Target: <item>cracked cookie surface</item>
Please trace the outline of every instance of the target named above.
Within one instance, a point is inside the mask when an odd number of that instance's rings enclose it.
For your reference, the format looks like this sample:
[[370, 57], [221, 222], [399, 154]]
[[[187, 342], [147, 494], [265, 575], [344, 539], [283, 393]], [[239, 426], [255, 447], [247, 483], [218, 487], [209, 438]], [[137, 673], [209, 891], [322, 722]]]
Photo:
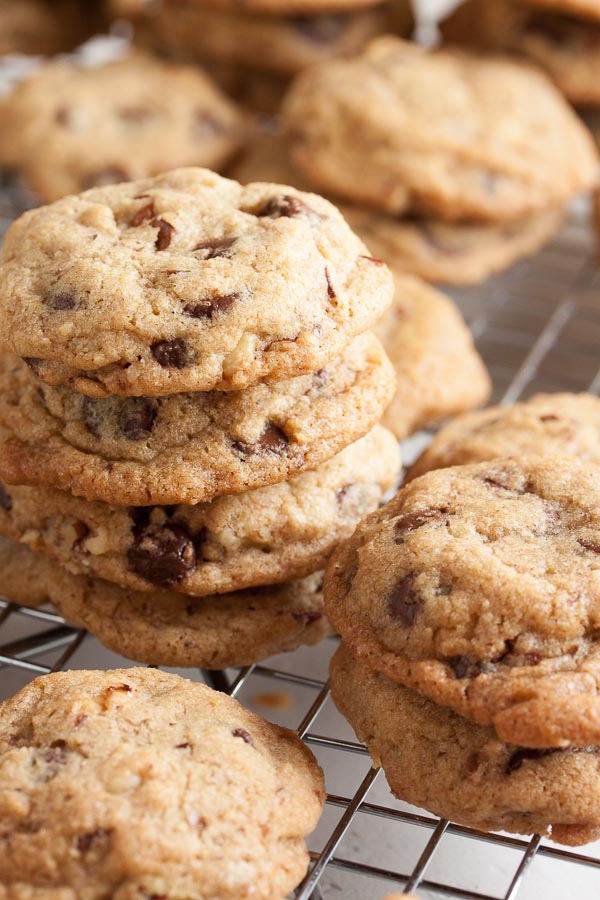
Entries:
[[98, 579], [69, 573], [53, 560], [0, 537], [0, 562], [3, 574], [3, 594], [14, 602], [31, 608], [50, 602], [72, 626], [86, 629], [112, 651], [137, 662], [155, 666], [218, 669], [251, 665], [276, 654], [293, 651], [300, 646], [316, 644], [332, 632], [323, 611], [321, 574], [277, 585], [200, 598], [177, 594], [161, 588], [145, 594]]
[[334, 701], [367, 746], [375, 764], [383, 767], [392, 792], [400, 799], [453, 821], [486, 831], [505, 831], [527, 834], [537, 833], [563, 844], [582, 845], [600, 837], [600, 807], [598, 803], [598, 776], [599, 752], [597, 747], [538, 751], [504, 743], [498, 739], [493, 730], [476, 724], [354, 661], [346, 647], [342, 646], [333, 658], [331, 666], [331, 688]]
[[186, 391], [238, 390], [267, 381], [276, 381], [318, 370], [340, 354], [355, 335], [365, 331], [383, 313], [393, 297], [392, 277], [386, 266], [373, 258], [333, 206], [321, 197], [273, 184], [241, 185], [203, 169], [181, 169], [155, 178], [95, 189], [24, 214], [9, 230], [3, 244], [0, 280], [0, 323], [5, 347], [30, 360], [41, 379], [52, 384], [67, 384], [82, 393], [97, 397], [109, 395], [157, 396]]
[[430, 472], [404, 486], [389, 504], [363, 521], [351, 539], [334, 552], [325, 577], [326, 613], [357, 659], [483, 725], [493, 725], [502, 740], [530, 747], [590, 746], [600, 742], [600, 511], [599, 467], [576, 459], [536, 456], [504, 459]]
[[278, 482], [322, 463], [367, 432], [379, 420], [395, 389], [395, 372], [376, 337], [368, 333], [355, 339], [341, 358], [312, 374], [269, 385], [258, 385], [240, 392], [197, 392], [157, 398], [114, 397], [91, 399], [65, 388], [53, 388], [42, 384], [23, 362], [8, 354], [0, 354], [0, 421], [6, 434], [0, 457], [0, 476], [8, 482], [55, 487], [80, 496], [117, 505], [138, 505], [206, 502], [221, 494], [236, 493]]
[[300, 74], [284, 102], [283, 117], [289, 135], [293, 160], [314, 184], [354, 201], [395, 214], [410, 212], [451, 220], [515, 220], [566, 202], [573, 195], [594, 186], [598, 177], [598, 158], [588, 134], [554, 85], [534, 68], [506, 59], [481, 57], [456, 50], [430, 52], [392, 37], [376, 38], [358, 58], [328, 62]]
[[140, 591], [155, 591], [158, 586], [189, 595], [204, 596], [301, 578], [323, 568], [338, 541], [350, 536], [360, 519], [377, 508], [385, 492], [392, 487], [400, 472], [400, 453], [393, 435], [378, 427], [314, 471], [302, 473], [289, 481], [195, 506], [116, 507], [82, 500], [60, 491], [35, 487], [0, 487], [0, 534], [54, 558], [72, 572], [93, 575]]
[[127, 900], [144, 896], [186, 897], [195, 900], [235, 900], [250, 891], [260, 900], [282, 900], [301, 879], [310, 860], [303, 839], [317, 824], [324, 798], [322, 774], [312, 754], [291, 731], [267, 723], [231, 699], [200, 684], [154, 669], [129, 668], [105, 671], [72, 670], [37, 678], [0, 707], [0, 815], [8, 837], [0, 844], [0, 880], [8, 897], [28, 896], [32, 900], [54, 897]]

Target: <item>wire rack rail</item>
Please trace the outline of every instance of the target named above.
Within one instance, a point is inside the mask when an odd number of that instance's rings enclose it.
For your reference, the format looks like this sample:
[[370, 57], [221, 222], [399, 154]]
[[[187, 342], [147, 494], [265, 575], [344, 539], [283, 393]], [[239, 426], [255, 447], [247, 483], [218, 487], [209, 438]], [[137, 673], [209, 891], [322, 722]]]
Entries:
[[[596, 900], [600, 895], [600, 843], [576, 851], [549, 844], [539, 838], [528, 839], [500, 834], [485, 834], [442, 820], [393, 799], [382, 774], [372, 768], [368, 754], [333, 707], [327, 684], [327, 664], [336, 642], [333, 638], [314, 648], [306, 648], [239, 671], [215, 672], [186, 671], [181, 673], [234, 696], [268, 717], [294, 728], [317, 755], [325, 771], [329, 790], [324, 817], [311, 840], [311, 867], [293, 897], [297, 900], [381, 900], [386, 893], [403, 890], [423, 898], [452, 897], [473, 900], [558, 900]], [[593, 234], [579, 214], [542, 253], [481, 287], [453, 293], [469, 323], [494, 378], [496, 402], [512, 402], [540, 390], [600, 391], [600, 275], [596, 268]], [[106, 667], [130, 664], [101, 647], [93, 637], [70, 627], [49, 609], [25, 609], [0, 599], [0, 699], [13, 693], [34, 676], [67, 668]], [[9, 182], [0, 183], [0, 233], [28, 200]], [[409, 458], [428, 438], [418, 434], [405, 448]]]

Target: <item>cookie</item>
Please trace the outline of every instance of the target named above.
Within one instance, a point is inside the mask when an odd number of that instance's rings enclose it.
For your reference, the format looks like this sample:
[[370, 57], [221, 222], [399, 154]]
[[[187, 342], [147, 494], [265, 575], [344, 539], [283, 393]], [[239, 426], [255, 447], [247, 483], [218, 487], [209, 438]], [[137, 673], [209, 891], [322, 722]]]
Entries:
[[580, 845], [600, 838], [600, 807], [598, 803], [599, 750], [595, 747], [552, 751], [535, 751], [501, 742], [491, 729], [477, 725], [433, 703], [426, 698], [355, 662], [343, 644], [331, 662], [331, 688], [335, 703], [367, 746], [376, 766], [382, 766], [392, 791], [399, 799], [440, 816], [483, 831], [506, 831], [524, 834], [540, 834], [558, 843]]
[[430, 472], [405, 486], [386, 507], [364, 520], [351, 540], [335, 551], [325, 577], [326, 614], [358, 660], [480, 724], [493, 726], [503, 741], [538, 748], [600, 744], [600, 642], [597, 635], [600, 612], [600, 467], [576, 459], [536, 456], [504, 459]]
[[414, 478], [430, 470], [485, 461], [504, 456], [547, 455], [574, 456], [591, 463], [600, 464], [600, 398], [590, 394], [553, 393], [535, 395], [527, 401], [504, 407], [498, 406], [460, 416], [439, 431], [429, 446], [410, 469], [409, 477]]
[[600, 4], [599, 0], [517, 0], [527, 6], [537, 7], [553, 11], [560, 14], [570, 15], [591, 21], [595, 20], [600, 22]]
[[300, 646], [316, 644], [332, 632], [323, 612], [320, 574], [278, 585], [201, 598], [177, 594], [165, 589], [156, 589], [151, 593], [138, 592], [98, 579], [69, 573], [53, 560], [0, 537], [0, 562], [3, 574], [2, 595], [21, 606], [34, 607], [49, 603], [74, 627], [86, 629], [112, 651], [130, 659], [153, 666], [188, 667], [219, 669], [251, 665], [279, 653], [292, 651]]
[[506, 59], [484, 58], [459, 51], [430, 51], [394, 38], [386, 37], [374, 40], [361, 56], [349, 60], [331, 61], [299, 74], [284, 102], [283, 115], [294, 161], [314, 184], [347, 199], [397, 215], [409, 212], [451, 221], [470, 219], [500, 221], [519, 219], [564, 203], [573, 195], [595, 186], [598, 174], [598, 158], [592, 140], [566, 102], [544, 75], [526, 65]]
[[193, 504], [279, 482], [326, 461], [376, 425], [396, 388], [395, 371], [376, 338], [368, 332], [353, 341], [342, 357], [315, 373], [270, 385], [258, 385], [241, 392], [202, 392], [157, 398], [110, 397], [92, 400], [65, 388], [52, 388], [42, 384], [23, 362], [8, 354], [0, 354], [0, 421], [5, 429], [0, 462], [0, 476], [10, 483], [55, 487], [84, 497], [117, 505]]
[[0, 55], [19, 53], [34, 55], [49, 55], [69, 51], [90, 36], [95, 22], [95, 17], [89, 8], [91, 4], [77, 2], [77, 0], [4, 0], [0, 6]]
[[276, 381], [318, 370], [340, 354], [354, 336], [366, 330], [385, 311], [394, 293], [391, 274], [381, 262], [373, 259], [334, 206], [320, 197], [273, 184], [238, 185], [207, 170], [182, 169], [151, 179], [91, 190], [24, 214], [10, 227], [3, 244], [0, 283], [0, 325], [4, 346], [21, 356], [35, 359], [36, 372], [49, 384], [69, 384], [77, 391], [96, 397], [112, 394], [155, 396], [186, 391], [237, 390], [265, 381]]
[[[393, 268], [421, 277], [427, 281], [461, 285], [476, 284], [540, 249], [558, 229], [564, 218], [564, 209], [549, 209], [522, 220], [502, 223], [446, 222], [439, 219], [413, 216], [394, 216], [344, 202], [339, 208], [353, 230], [365, 243], [375, 257], [382, 259]], [[275, 133], [265, 133], [252, 140], [232, 166], [231, 176], [242, 182], [272, 180], [292, 185], [303, 190], [310, 189], [306, 178], [293, 167], [283, 135]]]
[[159, 586], [190, 595], [204, 596], [303, 577], [323, 568], [337, 543], [351, 534], [360, 520], [379, 506], [384, 493], [394, 485], [400, 470], [399, 450], [393, 435], [378, 426], [373, 431], [315, 470], [298, 475], [289, 481], [196, 506], [116, 507], [80, 500], [64, 492], [36, 487], [3, 487], [0, 496], [0, 533], [49, 555], [73, 572], [93, 575], [137, 590], [152, 591]]
[[377, 325], [375, 331], [384, 346], [396, 372], [397, 388], [393, 400], [386, 410], [382, 422], [401, 440], [417, 430], [485, 402], [490, 397], [491, 381], [483, 362], [474, 346], [472, 336], [459, 311], [451, 299], [418, 279], [395, 271], [396, 294], [392, 306]]
[[[0, 142], [0, 162], [19, 168], [27, 182], [46, 203], [93, 187], [150, 176], [181, 166], [199, 165], [215, 168], [223, 166], [242, 143], [244, 132], [243, 118], [235, 106], [199, 68], [164, 62], [141, 53], [96, 67], [82, 67], [71, 61], [50, 62], [18, 86], [3, 108], [3, 127]], [[98, 224], [105, 252], [108, 220], [101, 218]], [[89, 222], [79, 239], [84, 244], [91, 239], [93, 222]], [[76, 242], [81, 226], [76, 217], [71, 226], [71, 240]], [[118, 233], [113, 228], [113, 242]]]
[[115, 900], [165, 896], [204, 900], [237, 900], [246, 893], [260, 900], [282, 900], [304, 875], [309, 861], [304, 839], [318, 821], [324, 802], [323, 775], [313, 756], [292, 731], [267, 723], [227, 696], [173, 674], [145, 667], [101, 671], [71, 670], [37, 678], [0, 706], [0, 811], [5, 837], [0, 846], [0, 879], [6, 897], [111, 897]]
[[256, 13], [237, 6], [231, 8], [194, 4], [171, 0], [158, 7], [155, 15], [149, 17], [136, 32], [138, 42], [162, 53], [195, 60], [207, 59], [222, 63], [234, 63], [288, 76], [324, 60], [357, 52], [372, 38], [391, 29], [393, 23], [392, 4], [383, 3], [373, 7], [298, 15], [274, 15]]
[[[516, 3], [509, 0], [468, 0], [441, 25], [443, 36], [447, 42], [483, 49], [520, 54], [543, 68], [572, 103], [584, 105], [600, 104], [600, 21], [583, 20], [553, 11], [560, 4], [549, 3]], [[566, 11], [568, 4], [561, 4]], [[548, 7], [538, 9], [533, 6]]]

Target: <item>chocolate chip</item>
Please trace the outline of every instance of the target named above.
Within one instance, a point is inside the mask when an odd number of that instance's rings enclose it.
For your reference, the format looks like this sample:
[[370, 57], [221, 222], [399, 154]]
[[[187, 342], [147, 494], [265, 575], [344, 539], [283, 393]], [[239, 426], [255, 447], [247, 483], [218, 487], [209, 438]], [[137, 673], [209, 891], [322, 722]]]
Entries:
[[304, 612], [298, 612], [292, 613], [292, 617], [297, 621], [303, 624], [309, 625], [319, 620], [323, 617], [323, 613], [316, 611], [306, 611]]
[[236, 293], [225, 295], [218, 295], [189, 304], [184, 307], [183, 312], [187, 315], [193, 318], [205, 318], [212, 319], [216, 313], [224, 312], [236, 303], [241, 298], [241, 294]]
[[89, 851], [93, 844], [101, 840], [105, 839], [110, 835], [112, 830], [99, 827], [93, 831], [78, 837], [76, 843], [77, 850], [82, 853]]
[[402, 543], [405, 535], [422, 527], [429, 524], [439, 524], [447, 521], [445, 510], [437, 509], [424, 509], [424, 510], [408, 513], [398, 518], [394, 523], [395, 541], [398, 545]]
[[539, 420], [542, 422], [547, 423], [545, 422], [559, 421], [559, 417], [557, 415], [553, 414], [545, 414], [547, 415], [543, 415], [539, 416]]
[[75, 719], [73, 726], [75, 730], [79, 730], [87, 720], [88, 716], [84, 714], [78, 714]]
[[155, 359], [160, 366], [166, 368], [175, 368], [180, 369], [185, 367], [188, 363], [188, 357], [187, 346], [184, 340], [179, 337], [170, 341], [161, 341], [152, 345], [151, 351]]
[[196, 565], [196, 553], [193, 540], [187, 531], [178, 524], [170, 523], [162, 526], [151, 525], [137, 533], [127, 555], [131, 569], [150, 583], [163, 587], [168, 587], [182, 580]]
[[577, 543], [584, 549], [589, 551], [595, 554], [600, 554], [600, 541], [594, 541], [586, 539], [578, 539]]
[[127, 693], [132, 691], [131, 686], [126, 683], [121, 683], [116, 685], [109, 685], [105, 691], [106, 693], [121, 692]]
[[147, 437], [152, 431], [158, 412], [158, 406], [156, 401], [146, 398], [129, 398], [122, 403], [118, 418], [118, 426], [123, 435], [130, 440], [141, 440]]
[[129, 181], [129, 175], [121, 166], [107, 166], [107, 167], [88, 173], [81, 182], [81, 186], [83, 190], [89, 189], [95, 187], [108, 185], [126, 181]]
[[57, 293], [52, 292], [45, 295], [44, 300], [45, 305], [51, 309], [58, 311], [71, 310], [77, 308], [80, 304], [76, 296], [69, 292], [66, 291], [56, 292]]
[[34, 373], [39, 375], [44, 362], [42, 359], [34, 357], [23, 357], [23, 360], [26, 364]]
[[529, 748], [520, 748], [512, 754], [509, 759], [506, 766], [506, 773], [509, 774], [521, 768], [525, 760], [537, 760], [548, 756], [556, 752], [560, 752], [560, 748], [539, 749]]
[[157, 251], [164, 251], [170, 246], [173, 234], [175, 231], [175, 227], [165, 220], [163, 219], [156, 219], [152, 221], [152, 225], [158, 228], [158, 233], [155, 242], [155, 247]]
[[198, 254], [198, 257], [206, 261], [217, 258], [230, 258], [231, 254], [229, 252], [237, 240], [236, 238], [215, 238], [200, 242], [193, 248], [193, 252]]
[[330, 275], [327, 265], [325, 268], [325, 276], [327, 284], [327, 293], [330, 300], [336, 299], [336, 293], [331, 281]]
[[421, 599], [415, 587], [413, 575], [407, 575], [397, 584], [389, 596], [387, 602], [388, 612], [391, 618], [405, 627], [413, 626], [421, 601]]
[[75, 519], [73, 522], [73, 529], [75, 533], [75, 540], [72, 549], [78, 548], [81, 544], [84, 539], [89, 535], [90, 531], [89, 527], [81, 520]]
[[290, 195], [283, 195], [278, 197], [273, 197], [266, 201], [254, 214], [258, 217], [293, 217], [305, 214], [316, 214], [314, 210], [297, 197]]
[[313, 15], [290, 17], [289, 21], [294, 30], [314, 43], [323, 44], [333, 43], [334, 41], [338, 40], [348, 25], [348, 18], [343, 15], [321, 13], [318, 15]]
[[130, 222], [130, 227], [137, 227], [151, 220], [155, 217], [155, 209], [153, 201], [151, 201], [139, 208], [133, 216]]
[[244, 455], [267, 454], [276, 454], [280, 455], [284, 453], [288, 445], [288, 439], [284, 432], [277, 426], [272, 423], [268, 423], [256, 443], [251, 444], [239, 441], [233, 441], [233, 448]]
[[244, 742], [254, 747], [253, 739], [249, 732], [242, 728], [236, 728], [232, 731], [232, 735], [235, 737], [241, 738]]
[[97, 438], [100, 438], [102, 429], [105, 419], [102, 400], [94, 399], [95, 398], [85, 397], [82, 403], [82, 419], [85, 426], [91, 434]]
[[12, 499], [10, 495], [3, 484], [0, 483], [0, 507], [9, 512], [12, 508]]
[[44, 762], [51, 764], [64, 764], [66, 760], [66, 746], [65, 742], [55, 742], [52, 746], [44, 751], [42, 755]]
[[471, 655], [450, 658], [446, 661], [453, 670], [454, 674], [457, 679], [470, 678], [474, 678], [481, 674], [483, 670], [483, 666], [480, 660]]

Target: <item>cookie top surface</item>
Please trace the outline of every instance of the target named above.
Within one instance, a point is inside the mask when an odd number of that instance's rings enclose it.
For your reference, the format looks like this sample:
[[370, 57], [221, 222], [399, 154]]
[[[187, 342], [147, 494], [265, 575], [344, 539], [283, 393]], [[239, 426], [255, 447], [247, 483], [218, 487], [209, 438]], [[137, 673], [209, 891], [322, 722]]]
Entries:
[[[21, 170], [29, 184], [46, 203], [97, 186], [147, 177], [169, 169], [192, 165], [216, 168], [222, 166], [242, 143], [244, 126], [241, 114], [205, 73], [196, 67], [173, 64], [139, 53], [117, 61], [94, 67], [83, 67], [69, 61], [49, 62], [18, 86], [3, 106], [3, 127], [0, 139], [0, 160]], [[79, 235], [84, 245], [91, 239]]]
[[516, 3], [509, 0], [468, 0], [450, 15], [441, 25], [442, 34], [446, 42], [475, 48], [520, 54], [545, 69], [562, 93], [574, 104], [596, 106], [600, 101], [600, 65], [598, 51], [600, 43], [600, 18], [579, 19], [568, 13], [566, 3], [560, 12], [556, 3]]
[[414, 478], [429, 470], [480, 462], [504, 456], [541, 455], [574, 456], [593, 463], [600, 463], [600, 398], [590, 394], [555, 393], [535, 395], [527, 401], [504, 407], [498, 406], [460, 416], [439, 431], [429, 446], [410, 469], [410, 477]]
[[237, 390], [267, 380], [276, 380], [317, 370], [342, 352], [353, 336], [367, 329], [389, 305], [393, 290], [391, 274], [383, 264], [374, 261], [334, 206], [319, 197], [279, 185], [253, 184], [245, 187], [203, 169], [182, 169], [150, 179], [96, 189], [26, 213], [9, 229], [3, 247], [0, 281], [0, 316], [4, 345], [24, 357], [35, 358], [39, 377], [51, 384], [67, 384], [94, 397], [112, 394], [156, 396], [184, 391]]
[[20, 605], [34, 607], [50, 602], [71, 625], [86, 629], [114, 652], [140, 663], [156, 666], [217, 669], [250, 665], [275, 654], [291, 651], [302, 645], [313, 645], [323, 639], [331, 630], [324, 615], [320, 573], [300, 580], [200, 599], [157, 589], [150, 593], [142, 593], [98, 579], [69, 573], [52, 559], [0, 537], [0, 562], [3, 574], [3, 594]]
[[483, 361], [474, 346], [472, 336], [458, 309], [450, 298], [418, 279], [394, 270], [396, 290], [393, 304], [376, 326], [376, 332], [391, 360], [397, 376], [397, 388], [393, 400], [384, 413], [383, 422], [399, 439], [403, 439], [418, 429], [485, 402], [491, 391], [491, 382]]
[[329, 62], [300, 74], [284, 102], [284, 117], [295, 162], [315, 184], [349, 199], [397, 214], [409, 211], [455, 220], [470, 218], [489, 220], [515, 219], [566, 201], [569, 197], [596, 184], [598, 172], [598, 157], [588, 134], [561, 95], [546, 77], [531, 67], [501, 58], [485, 58], [459, 51], [430, 52], [392, 37], [375, 39], [359, 58]]
[[369, 517], [332, 557], [325, 580], [326, 614], [357, 657], [381, 672], [427, 693], [430, 697], [481, 723], [494, 725], [503, 740], [535, 747], [597, 744], [600, 737], [600, 705], [597, 694], [600, 677], [600, 648], [597, 637], [600, 614], [600, 495], [597, 467], [577, 460], [557, 457], [521, 457], [430, 472], [406, 485], [386, 507]]
[[355, 662], [343, 645], [333, 658], [331, 666], [331, 690], [336, 704], [368, 747], [377, 764], [382, 765], [393, 793], [400, 799], [454, 821], [486, 831], [509, 831], [526, 834], [539, 833], [561, 843], [576, 845], [595, 840], [600, 836], [600, 809], [598, 805], [598, 748], [591, 748], [537, 751], [504, 743], [497, 738], [493, 730], [472, 723], [422, 696]]
[[400, 470], [400, 452], [392, 433], [378, 427], [314, 471], [302, 473], [289, 481], [194, 506], [118, 507], [84, 501], [62, 491], [37, 487], [2, 487], [0, 498], [0, 533], [49, 555], [74, 572], [93, 575], [137, 590], [152, 591], [161, 586], [188, 595], [204, 596], [300, 578], [323, 568], [338, 541], [350, 536], [360, 520], [378, 507], [385, 492], [394, 485]]
[[367, 432], [380, 418], [395, 389], [395, 372], [376, 337], [367, 333], [355, 339], [342, 356], [314, 374], [267, 385], [258, 385], [240, 392], [199, 392], [156, 398], [111, 397], [92, 400], [66, 388], [52, 388], [41, 383], [22, 361], [8, 354], [0, 354], [0, 420], [9, 436], [0, 455], [0, 475], [10, 483], [53, 486], [87, 498], [120, 505], [198, 503], [278, 482], [322, 463]]
[[284, 897], [303, 875], [308, 861], [303, 838], [316, 825], [324, 799], [322, 774], [312, 755], [291, 731], [270, 725], [232, 700], [201, 685], [161, 671], [135, 668], [110, 671], [68, 671], [38, 678], [0, 706], [0, 772], [2, 815], [11, 836], [0, 848], [0, 873], [3, 885], [34, 898], [48, 895], [50, 887], [66, 896], [129, 898], [156, 895], [235, 900], [249, 890], [265, 900]]

